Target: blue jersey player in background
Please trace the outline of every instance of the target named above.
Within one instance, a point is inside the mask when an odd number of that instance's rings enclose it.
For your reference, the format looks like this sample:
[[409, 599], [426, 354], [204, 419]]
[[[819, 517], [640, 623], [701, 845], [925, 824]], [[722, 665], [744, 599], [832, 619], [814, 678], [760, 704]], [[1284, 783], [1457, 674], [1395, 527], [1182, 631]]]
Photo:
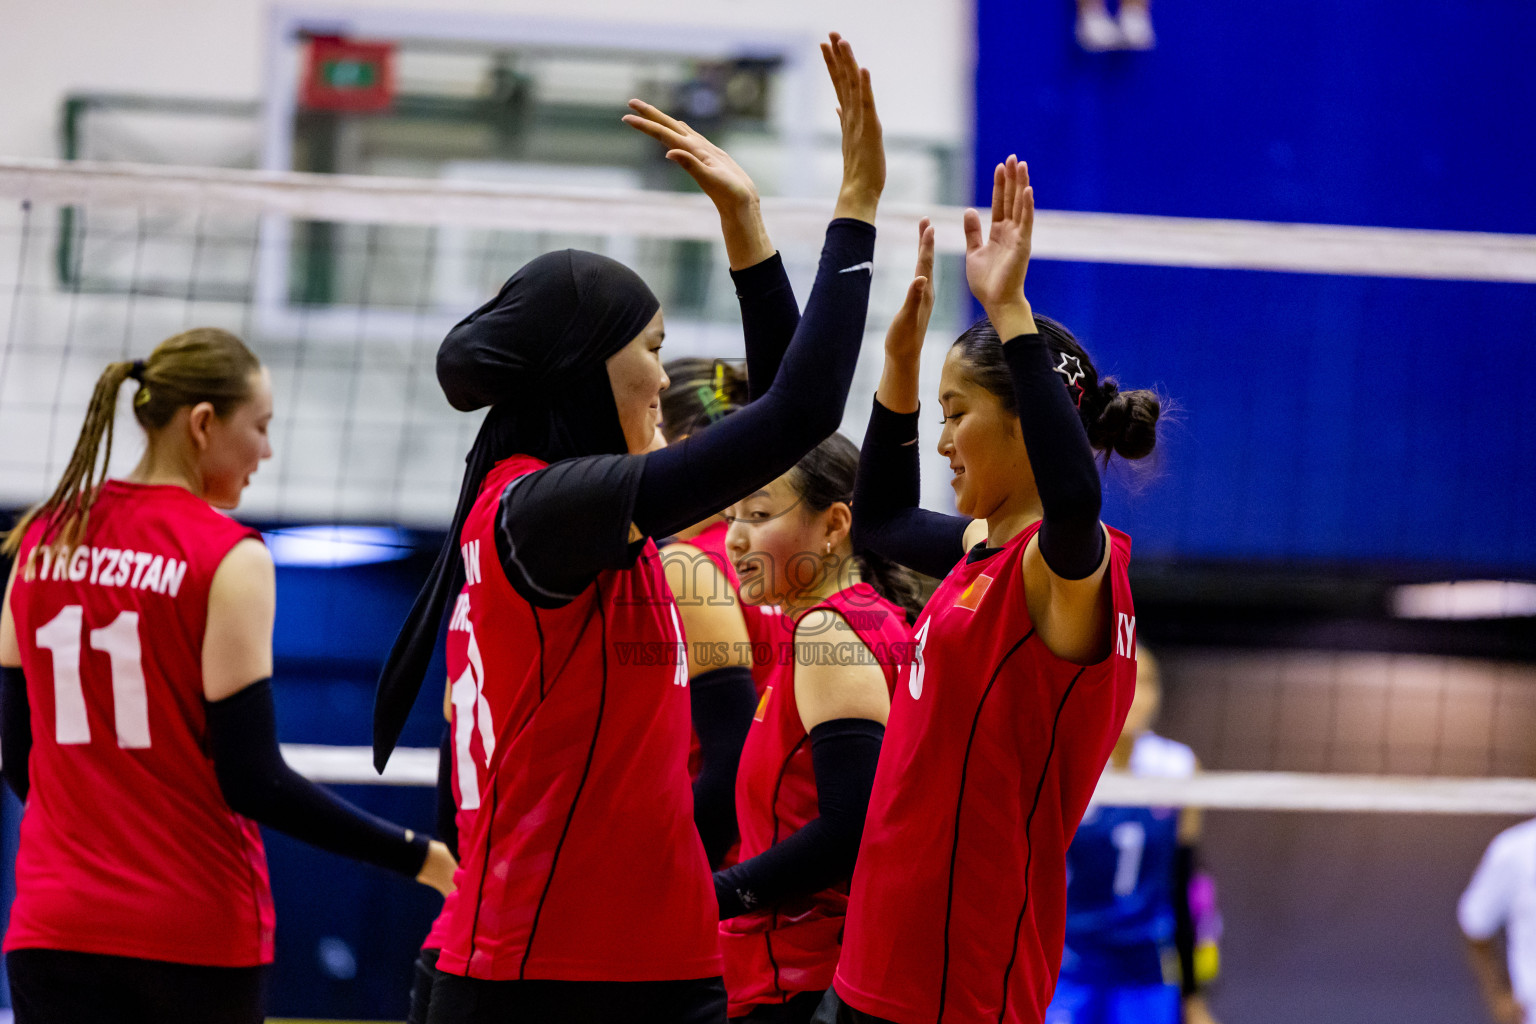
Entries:
[[[1198, 808], [1114, 807], [1094, 804], [1085, 815], [1069, 848], [1066, 937], [1060, 980], [1045, 1020], [1050, 1024], [1215, 1024], [1197, 986], [1202, 975], [1214, 975], [1214, 937], [1209, 908], [1189, 905], [1194, 846], [1200, 828]], [[1149, 731], [1161, 699], [1157, 662], [1144, 649], [1138, 655], [1137, 690], [1121, 736], [1111, 756], [1110, 767], [1140, 776], [1189, 777], [1199, 768], [1190, 748]]]

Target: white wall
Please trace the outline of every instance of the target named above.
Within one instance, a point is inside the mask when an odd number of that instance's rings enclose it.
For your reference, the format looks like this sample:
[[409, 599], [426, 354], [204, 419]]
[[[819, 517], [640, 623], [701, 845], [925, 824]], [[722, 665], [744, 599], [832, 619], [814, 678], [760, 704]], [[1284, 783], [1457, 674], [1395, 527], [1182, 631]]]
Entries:
[[[268, 4], [253, 0], [0, 0], [0, 156], [57, 156], [60, 104], [70, 91], [107, 91], [252, 100], [260, 96]], [[436, 0], [419, 8], [500, 16], [521, 14], [575, 20], [744, 28], [817, 37], [832, 29], [846, 33], [874, 75], [882, 116], [889, 132], [960, 144], [968, 135], [972, 50], [970, 4], [959, 0], [679, 0], [642, 6], [620, 0]], [[817, 106], [819, 131], [837, 130], [829, 85], [824, 103]], [[382, 5], [362, 0], [327, 0], [324, 8], [375, 9]]]
[[[15, 262], [24, 217], [8, 202], [0, 215], [0, 434], [13, 441], [0, 456], [0, 503], [23, 504], [48, 491], [67, 459], [91, 383], [107, 360], [145, 354], [161, 337], [200, 322], [244, 332], [272, 368], [282, 409], [274, 432], [279, 454], [253, 486], [247, 512], [293, 519], [355, 517], [436, 523], [451, 507], [474, 419], [450, 413], [435, 388], [413, 384], [449, 319], [415, 318], [407, 337], [387, 335], [377, 318], [366, 320], [371, 341], [348, 363], [363, 317], [346, 323], [341, 345], [327, 345], [317, 317], [295, 332], [252, 326], [249, 307], [150, 295], [72, 294], [52, 277], [58, 213], [40, 207], [32, 213], [27, 256]], [[0, 0], [0, 156], [56, 157], [61, 103], [70, 91], [95, 91], [244, 100], [260, 99], [271, 10], [262, 0]], [[650, 23], [806, 37], [810, 60], [819, 65], [813, 41], [831, 28], [846, 32], [873, 73], [886, 133], [965, 148], [970, 114], [970, 5], [962, 0], [677, 0], [650, 6]], [[861, 438], [881, 361], [880, 339], [910, 274], [910, 239], [901, 239], [877, 277], [866, 343], [843, 429]], [[614, 0], [423, 0], [419, 9], [468, 15], [635, 24], [643, 8]], [[118, 268], [138, 267], [131, 212], [96, 209], [91, 214], [91, 260]], [[156, 249], [146, 257], [162, 275], [228, 277], [228, 267], [192, 268], [192, 246], [169, 241], [176, 223], [155, 215]], [[725, 341], [705, 330], [691, 344], [682, 323], [670, 323], [669, 354], [739, 355], [740, 338], [733, 328]], [[923, 446], [930, 505], [947, 508], [950, 496], [944, 462], [931, 452], [938, 417], [925, 417]], [[887, 194], [910, 199], [933, 193], [934, 184], [895, 158]], [[835, 136], [837, 127], [831, 88], [817, 69], [814, 134]], [[835, 148], [812, 162], [817, 194], [830, 197], [838, 168]], [[808, 292], [816, 252], [785, 251], [802, 298]], [[114, 469], [125, 472], [136, 455], [140, 439], [125, 418]], [[721, 323], [733, 321], [734, 301], [721, 265], [713, 285], [727, 307]], [[379, 10], [365, 0], [322, 0], [313, 10]], [[371, 381], [365, 400], [336, 403], [361, 376]], [[940, 289], [964, 289], [951, 264], [940, 268]], [[937, 356], [927, 360], [925, 394], [936, 392]], [[951, 325], [934, 325], [933, 338], [951, 336]]]

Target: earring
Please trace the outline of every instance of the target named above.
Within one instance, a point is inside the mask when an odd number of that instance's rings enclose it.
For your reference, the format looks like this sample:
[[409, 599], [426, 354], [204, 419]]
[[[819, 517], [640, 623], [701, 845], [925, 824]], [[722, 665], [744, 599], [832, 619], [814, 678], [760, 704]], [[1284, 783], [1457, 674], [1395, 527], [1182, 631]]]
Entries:
[[828, 541], [826, 545], [826, 552], [829, 556], [830, 552], [830, 541]]

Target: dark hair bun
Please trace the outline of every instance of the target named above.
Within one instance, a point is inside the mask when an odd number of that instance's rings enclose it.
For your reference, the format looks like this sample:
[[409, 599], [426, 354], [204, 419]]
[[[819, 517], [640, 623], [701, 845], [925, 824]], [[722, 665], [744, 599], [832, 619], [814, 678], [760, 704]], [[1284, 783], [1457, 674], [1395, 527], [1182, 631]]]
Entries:
[[1100, 385], [1100, 408], [1097, 416], [1089, 426], [1089, 440], [1094, 447], [1102, 451], [1111, 451], [1127, 459], [1134, 460], [1144, 458], [1152, 452], [1156, 444], [1156, 426], [1161, 410], [1161, 403], [1157, 394], [1149, 390], [1121, 392], [1113, 379], [1105, 378]]

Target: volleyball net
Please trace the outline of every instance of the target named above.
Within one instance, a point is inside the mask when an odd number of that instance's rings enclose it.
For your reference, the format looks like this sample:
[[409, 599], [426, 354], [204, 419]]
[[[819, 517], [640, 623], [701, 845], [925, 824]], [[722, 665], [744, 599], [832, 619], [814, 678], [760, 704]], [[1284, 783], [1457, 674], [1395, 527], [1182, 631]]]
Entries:
[[[452, 412], [432, 379], [433, 354], [442, 335], [529, 257], [562, 245], [596, 249], [638, 267], [660, 296], [668, 319], [667, 355], [741, 356], [739, 315], [711, 204], [698, 194], [0, 159], [0, 505], [20, 509], [48, 493], [68, 459], [94, 379], [108, 360], [143, 356], [162, 339], [190, 326], [225, 326], [249, 340], [273, 374], [273, 461], [254, 478], [241, 512], [257, 521], [293, 524], [396, 524], [441, 530], [448, 521], [478, 417]], [[1536, 674], [1528, 665], [1493, 665], [1458, 658], [1323, 654], [1260, 652], [1189, 664], [1204, 680], [1181, 710], [1175, 689], [1169, 707], [1210, 770], [1185, 781], [1105, 777], [1101, 800], [1226, 808], [1494, 814], [1536, 814], [1530, 755], [1536, 733]], [[1035, 260], [1536, 284], [1536, 237], [1041, 211], [1036, 218]], [[918, 219], [932, 216], [938, 230], [936, 333], [966, 317], [959, 209], [891, 206], [882, 211], [868, 332], [845, 431], [857, 438], [880, 370], [882, 334], [908, 283]], [[428, 785], [436, 774], [435, 751], [401, 750], [381, 780], [361, 748], [293, 747], [289, 755], [313, 777], [337, 784]], [[828, 202], [767, 198], [763, 213], [802, 299], [809, 289], [830, 207]], [[930, 502], [949, 499], [936, 456], [925, 452]], [[124, 472], [138, 455], [132, 442], [118, 444], [113, 471]]]

